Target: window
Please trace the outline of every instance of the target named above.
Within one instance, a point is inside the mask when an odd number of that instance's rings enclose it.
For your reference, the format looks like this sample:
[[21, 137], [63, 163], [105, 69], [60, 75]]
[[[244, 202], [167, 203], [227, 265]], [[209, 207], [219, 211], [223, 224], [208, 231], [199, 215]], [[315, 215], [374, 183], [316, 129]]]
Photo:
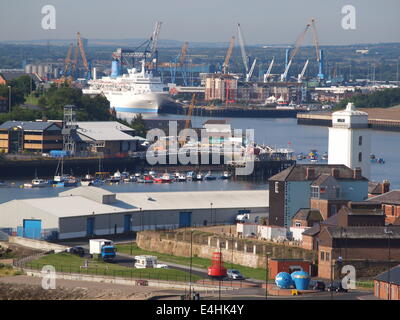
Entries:
[[320, 257], [321, 261], [324, 261], [325, 259], [325, 252], [321, 251]]
[[358, 157], [358, 161], [361, 162], [362, 162], [362, 152], [359, 152]]
[[299, 222], [295, 222], [295, 226], [297, 227], [301, 227], [301, 223]]
[[327, 252], [325, 254], [325, 259], [326, 261], [330, 261], [330, 254], [331, 253]]
[[345, 121], [345, 119], [337, 119], [337, 123], [338, 122], [344, 123]]
[[362, 136], [359, 136], [359, 142], [358, 143], [360, 147], [362, 144]]
[[279, 182], [275, 182], [275, 193], [279, 193]]
[[311, 197], [314, 198], [319, 198], [319, 187], [317, 186], [312, 186], [311, 189]]

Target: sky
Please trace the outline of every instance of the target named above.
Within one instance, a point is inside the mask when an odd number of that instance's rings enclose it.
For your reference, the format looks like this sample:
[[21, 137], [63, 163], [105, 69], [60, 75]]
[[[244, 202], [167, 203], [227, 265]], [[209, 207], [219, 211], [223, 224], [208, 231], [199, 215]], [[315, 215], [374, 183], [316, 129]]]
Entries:
[[[400, 42], [400, 0], [196, 0], [154, 0], [150, 1], [136, 0], [0, 0], [0, 41], [52, 39], [73, 39], [78, 30], [87, 39], [115, 39], [148, 38], [152, 32], [156, 21], [163, 21], [159, 39], [164, 39], [195, 42], [228, 42], [231, 36], [237, 34], [236, 25], [240, 21], [246, 44], [293, 44], [311, 17], [316, 19], [319, 40], [322, 45], [393, 42]], [[56, 11], [56, 30], [45, 30], [41, 27], [44, 15], [41, 11], [44, 5], [53, 5]], [[355, 9], [356, 24], [354, 30], [346, 30], [342, 28], [342, 7], [346, 5], [352, 5]]]

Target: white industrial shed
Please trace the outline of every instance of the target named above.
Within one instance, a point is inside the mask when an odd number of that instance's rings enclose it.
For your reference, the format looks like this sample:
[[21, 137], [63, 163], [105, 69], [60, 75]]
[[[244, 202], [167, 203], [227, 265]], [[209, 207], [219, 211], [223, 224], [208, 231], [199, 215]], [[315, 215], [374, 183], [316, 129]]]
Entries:
[[173, 228], [215, 224], [234, 223], [237, 214], [245, 212], [264, 213], [268, 211], [268, 190], [244, 191], [206, 191], [184, 192], [149, 192], [115, 193], [96, 187], [78, 187], [60, 193], [58, 197], [14, 200], [0, 204], [0, 230], [13, 234], [35, 238], [53, 238], [64, 239], [85, 237], [95, 235], [105, 235], [150, 229]]

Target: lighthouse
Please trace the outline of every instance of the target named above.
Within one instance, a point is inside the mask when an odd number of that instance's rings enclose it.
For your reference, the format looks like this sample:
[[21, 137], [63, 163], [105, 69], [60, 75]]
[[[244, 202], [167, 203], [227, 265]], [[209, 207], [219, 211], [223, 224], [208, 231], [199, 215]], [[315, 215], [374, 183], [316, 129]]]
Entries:
[[353, 169], [360, 168], [362, 176], [369, 179], [370, 177], [370, 164], [371, 142], [368, 126], [368, 113], [356, 110], [353, 103], [348, 103], [348, 104], [345, 110], [334, 112], [332, 115], [332, 126], [329, 130], [328, 164], [342, 164]]

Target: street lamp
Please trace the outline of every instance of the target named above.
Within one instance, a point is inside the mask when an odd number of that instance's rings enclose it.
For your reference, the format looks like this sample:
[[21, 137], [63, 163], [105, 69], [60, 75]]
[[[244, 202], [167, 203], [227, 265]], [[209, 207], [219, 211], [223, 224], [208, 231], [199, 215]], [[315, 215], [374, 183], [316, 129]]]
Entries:
[[192, 253], [193, 235], [193, 229], [191, 230], [190, 243], [190, 265], [189, 282], [189, 295], [191, 301], [192, 299]]
[[211, 209], [210, 207], [210, 225], [212, 225], [212, 210], [213, 204], [211, 201], [210, 205]]
[[265, 297], [266, 301], [268, 298], [268, 288], [269, 272], [269, 267], [268, 258], [271, 253], [272, 252], [266, 252], [266, 280]]
[[9, 100], [8, 98], [9, 102], [9, 114], [11, 111], [11, 86], [8, 86], [9, 92]]
[[388, 235], [388, 288], [389, 286], [388, 295], [388, 300], [390, 300], [391, 290], [390, 273], [391, 266], [390, 247], [390, 235], [394, 234], [393, 233], [393, 231], [389, 230], [387, 229], [389, 228], [385, 228], [384, 231], [384, 233]]

